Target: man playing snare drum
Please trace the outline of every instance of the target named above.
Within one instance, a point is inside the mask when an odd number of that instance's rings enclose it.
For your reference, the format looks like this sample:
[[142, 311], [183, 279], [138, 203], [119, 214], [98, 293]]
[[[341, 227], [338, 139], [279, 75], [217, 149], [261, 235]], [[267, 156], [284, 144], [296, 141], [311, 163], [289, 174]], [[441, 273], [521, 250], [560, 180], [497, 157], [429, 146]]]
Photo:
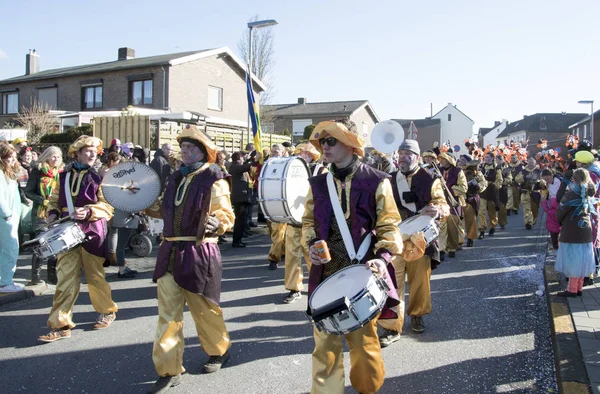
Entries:
[[111, 290], [105, 279], [103, 263], [107, 254], [107, 222], [113, 215], [113, 208], [105, 201], [100, 188], [101, 178], [92, 167], [98, 154], [102, 152], [102, 141], [95, 137], [81, 136], [69, 147], [68, 154], [76, 160], [60, 175], [58, 184], [48, 203], [48, 222], [53, 222], [60, 216], [64, 217], [72, 214], [79, 227], [88, 236], [88, 241], [58, 256], [57, 267], [57, 283], [51, 312], [47, 324], [52, 330], [49, 334], [38, 337], [40, 341], [49, 342], [71, 337], [71, 329], [75, 327], [72, 317], [74, 304], [79, 293], [82, 267], [86, 277], [91, 301], [94, 308], [99, 314], [93, 329], [107, 328], [115, 319], [118, 308], [111, 298]]
[[[330, 166], [338, 199], [332, 201], [328, 192], [328, 174], [319, 175], [310, 179], [311, 188], [306, 199], [306, 211], [303, 219], [302, 240], [304, 245], [310, 245], [310, 259], [312, 263], [309, 279], [309, 297], [320, 283], [340, 270], [353, 264], [364, 264], [386, 280], [392, 289], [382, 314], [389, 318], [398, 316], [390, 308], [398, 305], [397, 295], [388, 271], [391, 267], [392, 256], [401, 252], [402, 242], [398, 226], [400, 219], [393, 197], [388, 175], [361, 163], [358, 156], [363, 156], [363, 140], [358, 134], [355, 122], [344, 119], [318, 123], [309, 141], [322, 152]], [[373, 393], [379, 390], [384, 381], [385, 369], [381, 355], [376, 323], [374, 319], [357, 330], [344, 335], [349, 346], [351, 363], [350, 380], [356, 390], [363, 393]], [[313, 382], [311, 393], [344, 393], [343, 343], [340, 336], [320, 331], [314, 328], [315, 346], [312, 357]], [[341, 207], [344, 218], [339, 221], [350, 230], [352, 241], [356, 247], [373, 231], [377, 235], [372, 238], [367, 254], [361, 259], [351, 260], [333, 210], [334, 204]], [[332, 260], [323, 265], [313, 245], [318, 239], [327, 242]], [[346, 289], [340, 288], [339, 292], [342, 296]]]
[[[432, 218], [445, 219], [449, 214], [449, 208], [439, 179], [435, 179], [429, 172], [418, 165], [420, 150], [417, 140], [405, 139], [398, 148], [399, 158], [399, 171], [392, 174], [392, 186], [395, 202], [403, 220], [418, 214], [428, 215]], [[377, 323], [386, 331], [381, 337], [381, 346], [385, 347], [398, 340], [404, 323], [404, 311], [405, 279], [408, 275], [408, 284], [410, 291], [410, 297], [407, 311], [411, 319], [411, 324], [413, 332], [422, 333], [425, 328], [423, 316], [429, 314], [431, 309], [430, 277], [432, 268], [436, 267], [440, 261], [439, 244], [434, 240], [424, 251], [420, 258], [411, 261], [407, 263], [406, 256], [397, 256], [393, 260], [400, 302], [399, 315], [397, 321], [381, 320]]]

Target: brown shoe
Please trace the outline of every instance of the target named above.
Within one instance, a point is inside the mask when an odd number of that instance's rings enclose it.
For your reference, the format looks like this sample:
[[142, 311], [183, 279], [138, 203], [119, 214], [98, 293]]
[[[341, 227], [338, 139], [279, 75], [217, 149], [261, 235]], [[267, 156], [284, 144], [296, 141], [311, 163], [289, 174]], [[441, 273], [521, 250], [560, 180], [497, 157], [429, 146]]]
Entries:
[[111, 312], [113, 313], [105, 314], [99, 314], [98, 319], [97, 317], [96, 323], [93, 327], [93, 329], [97, 330], [102, 329], [109, 327], [116, 318], [116, 316], [115, 312]]
[[38, 339], [40, 341], [50, 343], [48, 342], [53, 342], [61, 339], [70, 338], [71, 336], [71, 329], [67, 328], [62, 328], [60, 329], [54, 329], [51, 331], [46, 335], [39, 336]]

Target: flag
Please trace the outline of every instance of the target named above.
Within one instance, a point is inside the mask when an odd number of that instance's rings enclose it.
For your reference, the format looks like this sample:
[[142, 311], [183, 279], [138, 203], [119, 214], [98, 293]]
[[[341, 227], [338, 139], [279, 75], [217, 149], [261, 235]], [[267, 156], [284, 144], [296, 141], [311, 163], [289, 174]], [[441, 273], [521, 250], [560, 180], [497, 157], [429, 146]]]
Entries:
[[262, 135], [260, 123], [259, 112], [255, 99], [249, 74], [247, 73], [246, 79], [247, 85], [247, 92], [248, 106], [250, 118], [251, 123], [252, 123], [253, 141], [255, 148], [255, 150], [261, 154], [260, 164], [263, 164], [262, 149], [261, 143]]

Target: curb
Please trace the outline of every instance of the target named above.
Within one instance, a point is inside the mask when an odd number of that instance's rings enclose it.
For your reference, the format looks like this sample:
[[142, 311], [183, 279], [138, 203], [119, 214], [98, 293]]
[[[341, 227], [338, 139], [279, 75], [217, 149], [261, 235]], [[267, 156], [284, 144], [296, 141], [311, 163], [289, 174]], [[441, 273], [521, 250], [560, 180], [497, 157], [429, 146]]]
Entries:
[[21, 291], [13, 293], [8, 293], [0, 294], [0, 306], [2, 306], [19, 301], [25, 300], [40, 295], [46, 291], [48, 287], [46, 283], [36, 285], [32, 286], [27, 286]]
[[590, 382], [580, 346], [579, 341], [567, 299], [555, 296], [556, 292], [561, 290], [558, 275], [553, 264], [548, 264], [547, 254], [544, 269], [544, 277], [546, 297], [548, 306], [553, 348], [554, 352], [557, 381], [560, 393], [592, 393]]

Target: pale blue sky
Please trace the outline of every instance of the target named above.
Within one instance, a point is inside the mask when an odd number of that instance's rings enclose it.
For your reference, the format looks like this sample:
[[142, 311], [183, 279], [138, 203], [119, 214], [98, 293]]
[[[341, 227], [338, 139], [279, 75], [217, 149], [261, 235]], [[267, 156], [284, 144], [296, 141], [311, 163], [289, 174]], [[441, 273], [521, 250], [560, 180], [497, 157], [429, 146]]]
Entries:
[[41, 57], [41, 69], [47, 69], [115, 60], [119, 46], [135, 48], [137, 57], [226, 46], [237, 52], [237, 44], [245, 30], [247, 20], [257, 13], [263, 19], [277, 19], [280, 24], [274, 28], [276, 58], [274, 103], [291, 103], [304, 96], [310, 101], [327, 101], [368, 99], [381, 119], [394, 118], [420, 118], [429, 116], [431, 102], [435, 113], [451, 101], [476, 122], [475, 128], [486, 127], [503, 118], [513, 121], [535, 112], [589, 112], [589, 105], [576, 104], [581, 99], [597, 99], [596, 108], [600, 108], [600, 83], [596, 71], [600, 64], [600, 0], [539, 0], [369, 1], [201, 1], [194, 0], [98, 1], [0, 1], [3, 20], [0, 26], [0, 79], [23, 75], [27, 50], [34, 47]]

